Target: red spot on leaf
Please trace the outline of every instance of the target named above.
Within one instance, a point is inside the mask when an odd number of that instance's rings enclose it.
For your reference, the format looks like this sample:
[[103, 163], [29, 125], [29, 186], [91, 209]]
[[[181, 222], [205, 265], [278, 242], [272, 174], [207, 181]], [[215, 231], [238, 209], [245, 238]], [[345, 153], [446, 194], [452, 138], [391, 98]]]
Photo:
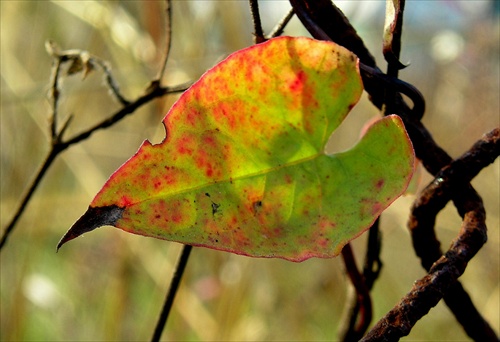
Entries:
[[295, 93], [298, 92], [302, 92], [304, 87], [304, 85], [307, 79], [307, 76], [304, 71], [299, 71], [297, 74], [297, 75], [293, 81], [291, 82], [289, 87], [290, 91]]
[[190, 124], [191, 126], [195, 126], [197, 124], [200, 114], [198, 111], [194, 110], [188, 110], [186, 114], [186, 122]]
[[379, 179], [376, 183], [375, 185], [377, 189], [377, 190], [381, 190], [385, 182], [384, 179]]
[[193, 147], [191, 146], [193, 143], [194, 142], [193, 139], [187, 136], [182, 136], [184, 137], [180, 137], [177, 142], [177, 152], [179, 152], [179, 154], [192, 154], [193, 152]]
[[120, 202], [120, 207], [125, 207], [129, 206], [134, 203], [131, 197], [125, 195], [121, 197]]

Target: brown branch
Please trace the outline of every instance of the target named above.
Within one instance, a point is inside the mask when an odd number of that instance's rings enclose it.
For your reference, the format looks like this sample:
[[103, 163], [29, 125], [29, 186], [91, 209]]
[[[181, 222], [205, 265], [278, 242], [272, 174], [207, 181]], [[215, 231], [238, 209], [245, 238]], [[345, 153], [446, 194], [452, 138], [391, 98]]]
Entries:
[[[316, 39], [331, 40], [355, 53], [363, 63], [371, 67], [376, 67], [375, 58], [372, 56], [357, 33], [348, 20], [339, 8], [332, 4], [331, 0], [317, 0], [313, 1], [301, 0], [289, 0], [295, 12], [304, 25], [308, 30]], [[326, 37], [317, 36], [318, 32], [314, 26], [321, 28]]]
[[416, 282], [409, 293], [403, 297], [397, 305], [382, 318], [361, 341], [396, 341], [409, 333], [418, 320], [428, 313], [431, 308], [435, 306], [452, 287], [455, 282], [463, 273], [468, 263], [486, 241], [485, 211], [481, 199], [471, 186], [461, 188], [462, 194], [461, 198], [455, 201], [460, 211], [464, 213], [464, 218], [459, 236], [453, 242], [447, 253], [434, 263], [426, 276]]
[[371, 290], [375, 282], [378, 278], [382, 268], [383, 264], [380, 258], [381, 248], [381, 234], [379, 228], [380, 216], [374, 223], [370, 229], [369, 232], [366, 251], [364, 264], [363, 271], [363, 276], [365, 280], [366, 286]]
[[[386, 87], [381, 87], [381, 78], [372, 76], [380, 72], [373, 58], [366, 49], [362, 41], [343, 14], [332, 4], [326, 0], [311, 1], [299, 0], [290, 0], [298, 16], [314, 37], [322, 40], [326, 34], [332, 40], [357, 54], [360, 59], [360, 66], [365, 65], [374, 69], [364, 75], [363, 80], [364, 86], [374, 104], [381, 109], [387, 100], [386, 93]], [[423, 165], [431, 174], [435, 174], [452, 161], [451, 157], [440, 147], [436, 144], [429, 132], [420, 121], [420, 116], [415, 116], [413, 112], [404, 101], [400, 94], [396, 93], [394, 99], [393, 113], [399, 114], [403, 119], [418, 158], [422, 160]], [[424, 297], [418, 297], [421, 301], [414, 302], [415, 307], [422, 304], [422, 308], [430, 309]], [[393, 313], [400, 314], [404, 311], [395, 308]], [[455, 309], [457, 305], [450, 305], [451, 310]]]
[[[50, 166], [59, 154], [72, 145], [80, 142], [90, 137], [95, 131], [109, 127], [113, 125], [135, 111], [140, 107], [154, 99], [168, 94], [181, 92], [187, 89], [191, 83], [187, 83], [176, 86], [170, 87], [157, 87], [153, 89], [150, 88], [148, 92], [131, 102], [125, 102], [128, 103], [108, 118], [79, 134], [71, 138], [66, 141], [62, 141], [62, 136], [68, 126], [69, 119], [59, 132], [55, 132], [52, 136], [51, 147], [49, 152], [45, 160], [26, 191], [22, 197], [16, 210], [11, 220], [6, 226], [2, 234], [0, 241], [0, 250], [4, 247], [8, 238], [13, 231], [19, 219], [24, 211], [34, 192], [43, 178]], [[52, 80], [52, 93], [56, 95], [52, 101], [53, 106], [51, 115], [53, 124], [50, 125], [54, 127], [57, 117], [57, 110], [59, 91], [58, 86], [58, 80]], [[59, 56], [57, 60], [68, 61], [72, 59], [67, 57], [68, 54], [63, 54], [64, 57]], [[60, 78], [60, 72], [53, 72], [52, 74]], [[56, 68], [60, 68], [60, 62], [55, 63]]]
[[372, 306], [369, 287], [367, 285], [363, 276], [358, 270], [352, 249], [350, 244], [347, 244], [342, 250], [342, 255], [348, 276], [354, 287], [353, 298], [354, 299], [347, 301], [352, 304], [349, 306], [344, 319], [345, 325], [339, 329], [339, 336], [342, 341], [357, 341], [364, 335], [372, 319]]
[[165, 0], [166, 6], [166, 20], [167, 22], [165, 34], [165, 38], [166, 42], [165, 47], [165, 52], [161, 69], [159, 73], [158, 80], [160, 81], [164, 75], [166, 70], [166, 66], [169, 59], [170, 52], [171, 48], [172, 34], [171, 35], [172, 29], [172, 22], [171, 1], [169, 0]]
[[189, 258], [189, 256], [192, 250], [192, 246], [188, 245], [184, 245], [180, 256], [178, 261], [172, 278], [170, 284], [169, 289], [166, 296], [163, 307], [157, 322], [151, 341], [154, 342], [160, 341], [160, 339], [167, 321], [178, 289]]
[[[409, 293], [383, 318], [375, 326], [363, 340], [368, 341], [377, 340], [391, 341], [407, 335], [416, 322], [443, 298], [465, 330], [468, 335], [478, 341], [497, 341], [498, 339], [491, 327], [482, 317], [457, 279], [465, 270], [468, 263], [486, 241], [485, 213], [481, 198], [468, 183], [480, 170], [494, 161], [499, 156], [499, 128], [486, 135], [461, 157], [442, 169], [434, 181], [426, 188], [414, 207], [409, 225], [411, 230], [416, 252], [422, 259], [423, 266], [430, 271], [428, 275], [417, 282]], [[435, 238], [434, 223], [436, 215], [451, 197], [464, 220], [461, 231], [446, 254], [442, 256], [439, 247], [439, 241]]]
[[[427, 271], [431, 268], [434, 262], [442, 256], [439, 242], [436, 237], [434, 230], [436, 215], [446, 204], [451, 198], [462, 195], [457, 190], [461, 189], [463, 184], [467, 184], [485, 167], [492, 163], [498, 156], [500, 152], [499, 142], [500, 132], [498, 128], [487, 134], [480, 140], [465, 154], [441, 170], [436, 177], [422, 192], [419, 198], [415, 201], [408, 225], [411, 232], [413, 244], [416, 254], [421, 260], [422, 265]], [[470, 297], [461, 284], [457, 281], [444, 296], [445, 303], [449, 306], [456, 318], [470, 337], [477, 341], [492, 341], [497, 339], [493, 330], [474, 306]]]
[[257, 44], [267, 41], [266, 40], [265, 36], [264, 38], [264, 33], [262, 28], [260, 15], [259, 12], [258, 0], [249, 0], [252, 18], [253, 19], [254, 31], [254, 43]]
[[286, 26], [294, 15], [294, 11], [292, 7], [288, 13], [284, 16], [266, 37], [266, 39], [269, 39], [277, 37], [283, 34], [283, 32]]

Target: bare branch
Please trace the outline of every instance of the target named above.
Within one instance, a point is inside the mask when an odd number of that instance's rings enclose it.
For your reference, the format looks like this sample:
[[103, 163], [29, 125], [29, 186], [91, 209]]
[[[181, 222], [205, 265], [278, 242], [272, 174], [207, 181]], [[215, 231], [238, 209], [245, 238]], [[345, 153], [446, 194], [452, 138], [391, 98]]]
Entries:
[[464, 214], [464, 219], [459, 236], [453, 242], [448, 252], [435, 262], [426, 276], [416, 282], [409, 293], [403, 297], [397, 305], [382, 318], [361, 341], [396, 341], [409, 333], [418, 320], [428, 313], [430, 309], [436, 305], [451, 288], [456, 281], [463, 273], [468, 263], [486, 241], [485, 211], [481, 199], [471, 186], [461, 188], [462, 196], [454, 202]]
[[25, 209], [34, 192], [52, 163], [59, 154], [72, 145], [80, 142], [90, 137], [92, 133], [97, 130], [106, 128], [113, 125], [142, 106], [154, 99], [168, 94], [181, 92], [186, 90], [190, 86], [191, 82], [172, 87], [159, 87], [141, 96], [106, 119], [85, 131], [73, 137], [66, 141], [61, 141], [62, 136], [69, 123], [69, 118], [59, 133], [56, 133], [56, 139], [53, 139], [50, 152], [25, 193], [22, 197], [20, 203], [11, 220], [7, 225], [2, 234], [0, 241], [0, 251], [4, 246], [9, 236], [13, 231], [17, 222], [21, 216]]
[[181, 280], [187, 264], [192, 248], [192, 246], [188, 245], [184, 245], [175, 270], [173, 276], [171, 280], [169, 289], [161, 312], [154, 331], [151, 341], [154, 342], [160, 341], [160, 339], [167, 321]]
[[355, 292], [352, 293], [355, 298], [348, 301], [352, 304], [351, 305], [346, 312], [345, 319], [345, 326], [341, 328], [339, 336], [342, 341], [356, 341], [360, 339], [368, 328], [372, 318], [372, 306], [369, 287], [368, 289], [364, 278], [357, 267], [353, 252], [350, 244], [347, 244], [342, 250], [342, 255], [348, 276], [354, 287]]
[[294, 15], [294, 11], [292, 7], [289, 11], [282, 19], [273, 29], [266, 37], [268, 39], [274, 38], [279, 36], [282, 35], [284, 30], [286, 26]]
[[166, 8], [165, 7], [166, 14], [165, 43], [165, 51], [163, 60], [162, 65], [158, 74], [157, 78], [152, 83], [153, 87], [161, 85], [161, 81], [165, 73], [167, 64], [169, 58], [171, 46], [172, 30], [172, 23], [171, 0], [165, 0]]
[[260, 15], [259, 13], [258, 0], [249, 0], [252, 17], [254, 26], [254, 42], [257, 44], [266, 41], [266, 39], [264, 35], [261, 23]]

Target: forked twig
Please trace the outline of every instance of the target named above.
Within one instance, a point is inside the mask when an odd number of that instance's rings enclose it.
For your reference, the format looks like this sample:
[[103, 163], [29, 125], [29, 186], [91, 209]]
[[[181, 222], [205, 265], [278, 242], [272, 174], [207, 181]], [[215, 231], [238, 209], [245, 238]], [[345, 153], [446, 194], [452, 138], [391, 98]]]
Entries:
[[[191, 84], [190, 82], [171, 87], [158, 86], [154, 88], [149, 87], [147, 92], [133, 101], [128, 101], [123, 97], [107, 63], [81, 50], [72, 50], [60, 51], [54, 43], [47, 42], [47, 49], [54, 59], [53, 69], [51, 75], [51, 89], [49, 94], [52, 106], [50, 116], [51, 146], [48, 154], [34, 178], [23, 195], [13, 216], [3, 231], [0, 241], [0, 251], [4, 247], [8, 238], [13, 231], [31, 198], [49, 168], [58, 155], [69, 147], [90, 137], [95, 131], [109, 127], [113, 125], [145, 104], [156, 98], [173, 93], [181, 92], [187, 89]], [[61, 68], [63, 63], [70, 63], [67, 73], [71, 75], [81, 71], [84, 76], [98, 65], [106, 76], [108, 86], [115, 98], [122, 104], [122, 108], [107, 118], [84, 131], [67, 140], [63, 140], [63, 136], [73, 116], [70, 115], [60, 130], [57, 129], [58, 115], [58, 101], [60, 96], [59, 81], [61, 77]]]

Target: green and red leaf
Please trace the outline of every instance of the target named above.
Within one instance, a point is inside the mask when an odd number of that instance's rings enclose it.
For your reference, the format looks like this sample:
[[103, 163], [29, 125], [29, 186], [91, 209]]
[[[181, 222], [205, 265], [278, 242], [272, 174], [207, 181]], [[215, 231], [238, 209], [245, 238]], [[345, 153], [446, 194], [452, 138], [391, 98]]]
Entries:
[[333, 43], [303, 38], [282, 37], [236, 52], [210, 70], [180, 98], [165, 117], [166, 139], [155, 146], [146, 140], [136, 154], [114, 173], [94, 199], [88, 210], [63, 237], [58, 247], [81, 234], [103, 225], [112, 225], [132, 233], [258, 257], [277, 257], [300, 262], [311, 257], [332, 257], [338, 255], [344, 245], [367, 229], [386, 207], [404, 192], [412, 175], [414, 159], [412, 147], [402, 123], [397, 116], [386, 117], [373, 124], [353, 149], [336, 155], [325, 155], [324, 148], [329, 137], [357, 102], [362, 91], [357, 58], [347, 50]]

